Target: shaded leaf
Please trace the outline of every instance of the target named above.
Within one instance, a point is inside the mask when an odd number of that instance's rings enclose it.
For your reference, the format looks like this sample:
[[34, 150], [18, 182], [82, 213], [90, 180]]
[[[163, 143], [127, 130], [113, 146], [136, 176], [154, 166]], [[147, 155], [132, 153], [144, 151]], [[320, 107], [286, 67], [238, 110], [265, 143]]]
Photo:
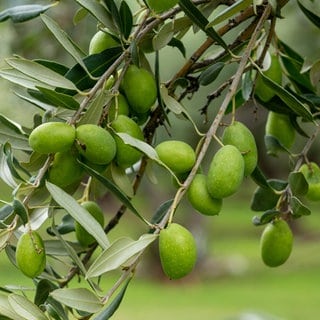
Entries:
[[[54, 227], [57, 232], [62, 235], [63, 234], [67, 234], [71, 232], [75, 231], [74, 220], [74, 218], [69, 214], [67, 214], [62, 217], [60, 224], [59, 224], [55, 226]], [[48, 227], [47, 230], [48, 233], [53, 236], [55, 235], [51, 227]]]
[[77, 220], [82, 227], [95, 238], [102, 248], [106, 248], [109, 246], [109, 242], [106, 236], [102, 227], [90, 213], [84, 208], [71, 196], [57, 186], [47, 181], [46, 182], [46, 186], [51, 195], [55, 201], [69, 213], [75, 220]]
[[108, 305], [98, 314], [92, 317], [92, 320], [108, 320], [113, 315], [120, 305], [125, 294], [127, 288], [132, 278], [129, 278], [121, 289], [120, 291], [111, 303]]
[[223, 62], [218, 62], [213, 65], [207, 68], [200, 74], [199, 81], [200, 85], [206, 86], [213, 82], [218, 76], [222, 70], [225, 65]]
[[98, 297], [93, 293], [89, 290], [85, 288], [64, 288], [62, 289], [57, 289], [51, 292], [50, 295], [52, 297], [56, 300], [67, 306], [78, 310], [85, 311], [90, 313], [94, 313], [99, 311], [103, 305]]
[[298, 196], [305, 195], [308, 191], [308, 184], [304, 176], [301, 172], [291, 172], [288, 179], [289, 185], [293, 195]]
[[48, 297], [50, 292], [58, 288], [55, 284], [47, 279], [42, 279], [37, 283], [36, 290], [36, 291], [34, 299], [34, 303], [38, 306], [43, 305], [46, 301]]
[[120, 24], [120, 29], [125, 39], [129, 39], [128, 38], [130, 35], [132, 29], [133, 23], [133, 17], [130, 8], [127, 3], [126, 1], [122, 1], [120, 6], [119, 13], [121, 23]]
[[174, 23], [175, 22], [171, 21], [162, 26], [157, 34], [153, 37], [152, 42], [154, 50], [160, 50], [166, 46], [172, 39], [174, 35]]
[[184, 58], [185, 56], [186, 58], [186, 49], [183, 42], [180, 40], [174, 37], [175, 38], [172, 38], [168, 44], [168, 46], [175, 47], [180, 51]]
[[134, 195], [134, 193], [131, 181], [130, 181], [128, 176], [126, 173], [125, 169], [122, 168], [112, 163], [111, 166], [111, 175], [113, 180], [120, 189], [123, 190], [128, 197], [133, 197]]
[[18, 199], [14, 199], [12, 205], [13, 208], [15, 213], [21, 218], [23, 224], [25, 225], [28, 221], [28, 213], [26, 208], [23, 203], [19, 200]]
[[300, 8], [305, 15], [316, 27], [320, 28], [320, 17], [313, 12], [309, 10], [298, 0], [299, 1], [297, 1]]
[[54, 90], [42, 87], [37, 86], [37, 89], [44, 95], [45, 101], [49, 102], [51, 104], [56, 107], [61, 107], [72, 110], [78, 110], [79, 106], [80, 106], [79, 102], [69, 95], [62, 93], [60, 93]]
[[144, 234], [136, 241], [129, 238], [120, 238], [111, 244], [111, 246], [102, 252], [96, 259], [92, 264], [86, 274], [86, 278], [96, 277], [102, 275], [102, 274], [116, 269], [122, 266], [124, 263], [137, 254], [142, 251], [155, 240], [158, 236], [154, 234]]
[[49, 9], [59, 3], [57, 2], [47, 5], [39, 5], [35, 4], [25, 5], [21, 5], [9, 8], [4, 10], [0, 12], [0, 22], [2, 22], [8, 19], [10, 19], [15, 23], [19, 23], [27, 21], [37, 17], [42, 13], [43, 13]]
[[7, 205], [3, 205], [0, 209], [0, 221], [3, 221], [13, 213], [13, 206], [10, 204], [5, 204]]
[[298, 198], [293, 196], [290, 200], [290, 206], [292, 211], [292, 215], [296, 218], [298, 218], [302, 216], [309, 215], [311, 214], [311, 210], [302, 203]]
[[275, 210], [267, 210], [267, 211], [263, 213], [260, 217], [256, 216], [253, 217], [252, 221], [254, 225], [259, 226], [266, 224], [270, 222], [276, 217], [279, 215], [279, 211]]
[[49, 320], [46, 316], [38, 307], [25, 297], [17, 294], [10, 294], [8, 297], [9, 304], [10, 304], [14, 311], [18, 314], [23, 318], [30, 320]]
[[313, 116], [305, 105], [292, 94], [288, 91], [272, 80], [259, 71], [262, 79], [264, 83], [275, 91], [275, 92], [286, 105], [296, 114], [307, 120], [311, 121], [313, 120]]
[[81, 164], [88, 173], [99, 181], [109, 190], [130, 210], [140, 219], [147, 224], [149, 223], [142, 217], [138, 211], [133, 205], [131, 202], [129, 197], [116, 185], [111, 181], [103, 176], [98, 172], [83, 163], [81, 163]]
[[189, 0], [179, 0], [179, 4], [181, 8], [185, 13], [192, 21], [194, 23], [203, 31], [225, 49], [228, 51], [228, 47], [226, 43], [214, 29], [210, 27], [207, 27], [209, 23], [207, 19], [195, 5]]
[[[122, 52], [122, 47], [113, 47], [108, 49], [107, 49], [98, 54], [94, 54], [86, 57], [82, 60], [85, 64], [91, 75], [98, 77], [102, 76], [105, 71], [112, 65]], [[73, 82], [80, 90], [84, 90], [89, 89], [94, 86], [97, 80], [92, 79], [88, 74], [81, 66], [80, 64], [77, 64], [71, 68], [65, 75], [65, 77]]]
[[281, 144], [279, 140], [275, 137], [271, 135], [265, 135], [264, 137], [265, 147], [266, 145], [267, 154], [274, 156], [277, 156], [279, 152], [285, 152], [290, 153], [290, 151]]
[[161, 221], [168, 211], [172, 204], [174, 200], [175, 199], [170, 199], [160, 205], [155, 212], [152, 217], [150, 222], [153, 224], [157, 224]]

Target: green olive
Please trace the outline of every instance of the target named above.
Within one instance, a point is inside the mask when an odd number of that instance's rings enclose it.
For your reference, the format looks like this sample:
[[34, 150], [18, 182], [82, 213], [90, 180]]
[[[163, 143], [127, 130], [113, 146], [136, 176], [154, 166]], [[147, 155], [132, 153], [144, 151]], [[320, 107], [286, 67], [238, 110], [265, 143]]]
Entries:
[[43, 154], [47, 154], [59, 152], [63, 152], [69, 150], [73, 144], [75, 140], [75, 128], [67, 123], [57, 122], [48, 122], [40, 125], [34, 129], [31, 133], [29, 137], [29, 144], [33, 150], [39, 153]]
[[112, 35], [106, 32], [100, 30], [93, 36], [90, 42], [89, 47], [89, 54], [96, 54], [101, 52], [107, 49], [112, 47], [119, 46], [119, 44], [112, 36]]
[[249, 176], [253, 171], [256, 167], [258, 159], [258, 155], [257, 148], [254, 136], [251, 132], [243, 123], [236, 121], [235, 120], [232, 124], [225, 129], [223, 134], [222, 141], [225, 145], [233, 145], [239, 149], [243, 156], [245, 165], [244, 175]]
[[291, 230], [286, 221], [281, 219], [277, 219], [267, 225], [264, 230], [262, 234], [260, 242], [261, 254], [262, 259], [264, 263], [268, 266], [272, 267], [276, 267], [281, 265], [286, 262], [290, 255], [292, 250], [293, 242], [293, 235]]
[[106, 130], [96, 125], [92, 124], [84, 124], [76, 128], [76, 146], [80, 154], [93, 164], [97, 164], [101, 165], [108, 164], [112, 161], [115, 156], [116, 152], [116, 144], [114, 139], [110, 133]]
[[243, 157], [241, 153], [238, 148], [232, 145], [225, 145], [218, 150], [214, 156], [210, 164], [207, 176], [207, 186], [209, 194], [214, 198], [224, 198], [230, 196], [238, 191], [243, 180], [244, 176], [244, 170], [245, 166]]
[[299, 171], [303, 174], [308, 184], [308, 190], [306, 196], [306, 198], [312, 201], [320, 201], [320, 170], [319, 166], [315, 163], [313, 162], [308, 163], [310, 164], [304, 164], [300, 167]]
[[217, 215], [221, 211], [222, 205], [222, 199], [215, 199], [211, 197], [208, 191], [207, 186], [207, 177], [203, 174], [196, 174], [191, 183], [188, 189], [187, 193], [187, 197], [190, 203], [193, 207], [195, 209], [199, 212], [205, 215]]
[[182, 226], [176, 223], [171, 223], [167, 228], [160, 231], [159, 240], [159, 251], [162, 268], [165, 274], [171, 279], [178, 279], [183, 277], [190, 273], [193, 269], [195, 265], [197, 257], [197, 250], [195, 240], [191, 232]]
[[40, 235], [35, 231], [28, 231], [21, 236], [18, 241], [15, 254], [16, 258], [16, 262], [19, 269], [27, 276], [31, 278], [34, 278], [38, 276], [44, 271], [46, 263], [46, 256], [44, 244], [42, 239]]
[[156, 83], [154, 77], [150, 72], [143, 68], [139, 68], [135, 65], [130, 65], [126, 71], [123, 80], [121, 84], [121, 88], [122, 88], [130, 106], [134, 112], [141, 114], [148, 112], [155, 102], [157, 97], [157, 92]]

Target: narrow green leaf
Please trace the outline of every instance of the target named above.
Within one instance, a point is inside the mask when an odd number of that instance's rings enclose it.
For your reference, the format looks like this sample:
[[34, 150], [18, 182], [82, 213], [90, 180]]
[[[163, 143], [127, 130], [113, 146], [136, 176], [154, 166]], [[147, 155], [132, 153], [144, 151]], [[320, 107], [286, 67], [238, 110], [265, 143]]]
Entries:
[[186, 49], [183, 42], [177, 38], [173, 37], [175, 38], [172, 38], [168, 44], [168, 46], [174, 47], [178, 49], [181, 53], [184, 56], [182, 57], [186, 57]]
[[[58, 225], [54, 226], [55, 230], [60, 234], [67, 234], [71, 232], [75, 231], [74, 220], [74, 218], [69, 214], [67, 214], [62, 217], [61, 221]], [[48, 227], [47, 232], [52, 235], [55, 235], [55, 233], [53, 232], [51, 227]]]
[[127, 288], [132, 278], [129, 278], [121, 289], [120, 291], [111, 303], [108, 305], [98, 314], [94, 316], [93, 316], [92, 320], [107, 320], [111, 318], [111, 317], [116, 311], [120, 305], [125, 294]]
[[286, 152], [290, 154], [290, 150], [289, 150], [283, 146], [279, 140], [275, 137], [271, 135], [265, 135], [264, 137], [264, 141], [268, 155], [277, 156], [279, 152]]
[[[98, 54], [91, 55], [86, 57], [83, 61], [89, 71], [89, 73], [95, 77], [100, 77], [114, 62], [118, 58], [122, 52], [122, 47], [112, 47]], [[92, 88], [97, 81], [89, 77], [88, 73], [82, 68], [80, 64], [76, 64], [66, 73], [65, 77], [70, 80], [81, 90], [86, 90]]]
[[109, 10], [113, 20], [119, 31], [120, 30], [121, 32], [121, 19], [119, 11], [117, 6], [114, 1], [115, 0], [103, 0], [104, 3]]
[[170, 199], [160, 205], [153, 215], [151, 219], [151, 223], [154, 224], [158, 224], [162, 219], [165, 215], [171, 206], [174, 200], [175, 199]]
[[36, 290], [36, 291], [34, 299], [34, 303], [38, 306], [43, 305], [46, 301], [48, 297], [50, 292], [58, 288], [54, 283], [47, 279], [42, 279], [37, 283]]
[[13, 213], [13, 206], [10, 204], [5, 204], [7, 205], [3, 205], [0, 209], [0, 221], [3, 221]]
[[111, 30], [115, 30], [115, 27], [113, 22], [112, 15], [107, 11], [103, 5], [96, 1], [86, 0], [75, 0], [80, 6], [84, 8], [100, 22], [109, 29]]
[[215, 17], [214, 18], [212, 22], [208, 23], [207, 28], [213, 27], [215, 25], [228, 20], [229, 19], [234, 15], [245, 9], [251, 5], [253, 1], [251, 0], [241, 0], [237, 1], [233, 4], [222, 11]]
[[121, 31], [125, 39], [129, 39], [128, 38], [130, 35], [132, 29], [133, 23], [133, 18], [131, 10], [126, 1], [122, 1], [120, 6], [119, 13], [120, 17], [121, 25], [120, 24]]
[[298, 4], [301, 10], [305, 15], [316, 27], [320, 28], [320, 17], [311, 11], [306, 8], [306, 7], [302, 5], [301, 1], [298, 0]]
[[211, 27], [207, 27], [208, 23], [209, 23], [207, 19], [195, 5], [189, 0], [179, 0], [179, 4], [181, 8], [190, 19], [203, 31], [225, 49], [229, 52], [228, 47], [224, 40], [220, 37], [220, 35]]
[[8, 297], [1, 294], [0, 297], [0, 315], [4, 316], [11, 320], [26, 320], [26, 318], [22, 318], [19, 314], [17, 314], [11, 306], [8, 300]]
[[132, 196], [133, 198], [134, 194], [132, 183], [126, 173], [125, 169], [122, 168], [112, 163], [111, 166], [111, 175], [113, 180], [118, 187], [125, 192], [126, 195], [131, 198]]
[[3, 181], [5, 183], [10, 187], [13, 189], [15, 189], [18, 185], [13, 176], [7, 162], [7, 158], [4, 152], [3, 147], [4, 146], [1, 146], [0, 153], [0, 177]]
[[36, 89], [36, 86], [40, 86], [44, 87], [51, 88], [53, 87], [48, 85], [34, 78], [32, 78], [22, 73], [15, 69], [11, 69], [7, 68], [9, 69], [4, 69], [0, 70], [0, 76], [5, 79], [11, 82], [19, 85], [25, 88], [30, 89]]
[[56, 107], [61, 107], [72, 110], [78, 110], [80, 105], [79, 102], [69, 95], [62, 93], [60, 93], [54, 90], [41, 87], [37, 86], [37, 89], [43, 94], [47, 101], [51, 104]]
[[32, 150], [28, 142], [28, 138], [20, 126], [11, 120], [4, 116], [0, 114], [0, 144], [4, 145], [5, 143], [9, 142], [12, 147], [12, 148], [21, 150], [30, 151]]
[[8, 299], [9, 303], [15, 312], [21, 316], [22, 318], [30, 320], [48, 320], [48, 319], [44, 313], [34, 304], [24, 296], [23, 296], [16, 294], [9, 294]]
[[259, 71], [259, 72], [264, 83], [275, 91], [275, 92], [286, 105], [293, 111], [298, 115], [307, 120], [312, 121], [313, 117], [311, 113], [305, 105], [292, 94], [288, 91], [272, 80]]
[[172, 21], [167, 22], [169, 23], [164, 24], [153, 38], [152, 41], [153, 46], [154, 50], [160, 50], [166, 46], [172, 39], [174, 35], [174, 22]]
[[14, 211], [21, 219], [24, 225], [28, 222], [28, 213], [26, 208], [23, 203], [19, 200], [18, 199], [14, 199], [12, 204]]
[[[6, 248], [12, 235], [13, 231], [8, 229], [5, 229], [0, 231], [0, 251], [1, 251], [5, 248]], [[0, 307], [0, 315], [1, 313], [1, 305]]]
[[301, 172], [291, 172], [289, 175], [289, 180], [288, 178], [289, 185], [293, 195], [297, 196], [301, 196], [306, 194], [308, 191], [308, 184], [304, 176]]
[[79, 48], [71, 39], [66, 33], [53, 19], [48, 16], [42, 13], [41, 18], [42, 20], [48, 28], [58, 41], [64, 48], [74, 59], [74, 60], [82, 66], [82, 68], [88, 72], [86, 66], [83, 61], [84, 54]]
[[98, 124], [102, 114], [103, 110], [104, 107], [110, 98], [110, 96], [108, 96], [108, 91], [102, 90], [100, 90], [90, 102], [85, 113], [81, 118], [79, 122], [79, 125], [86, 124]]
[[116, 185], [114, 183], [103, 176], [98, 172], [94, 170], [82, 162], [81, 164], [88, 173], [99, 181], [109, 190], [130, 210], [140, 219], [144, 222], [144, 223], [149, 224], [146, 219], [143, 218], [138, 211], [133, 205], [129, 197]]
[[89, 214], [87, 210], [82, 207], [74, 198], [57, 186], [47, 181], [46, 182], [46, 186], [51, 195], [56, 202], [62, 207], [67, 210], [70, 215], [81, 224], [83, 228], [95, 238], [102, 248], [106, 249], [109, 245], [109, 242], [105, 234], [103, 229], [99, 223], [93, 218], [91, 214]]
[[206, 86], [213, 82], [218, 76], [222, 70], [225, 65], [223, 62], [218, 62], [213, 65], [209, 67], [202, 72], [199, 77], [199, 81], [200, 85]]
[[122, 266], [124, 263], [137, 254], [142, 251], [154, 241], [159, 236], [154, 234], [143, 234], [139, 239], [135, 241], [129, 238], [120, 238], [112, 243], [110, 247], [102, 252], [92, 264], [87, 272], [86, 276], [87, 278], [96, 277], [101, 275], [106, 272], [114, 270]]
[[65, 288], [61, 289], [56, 289], [49, 294], [56, 300], [69, 307], [86, 312], [93, 313], [100, 311], [103, 305], [98, 297], [93, 293], [89, 290], [85, 288]]
[[57, 4], [58, 4], [58, 2], [54, 2], [54, 3], [47, 5], [39, 5], [35, 4], [25, 5], [21, 5], [9, 8], [0, 12], [0, 22], [10, 19], [15, 23], [18, 23], [27, 21], [37, 17], [42, 13], [43, 13], [49, 9]]
[[15, 58], [11, 58], [6, 60], [9, 65], [15, 69], [28, 76], [44, 83], [53, 87], [62, 88], [72, 90], [77, 90], [77, 89], [73, 82], [72, 82], [63, 76], [40, 64], [32, 61], [31, 60]]

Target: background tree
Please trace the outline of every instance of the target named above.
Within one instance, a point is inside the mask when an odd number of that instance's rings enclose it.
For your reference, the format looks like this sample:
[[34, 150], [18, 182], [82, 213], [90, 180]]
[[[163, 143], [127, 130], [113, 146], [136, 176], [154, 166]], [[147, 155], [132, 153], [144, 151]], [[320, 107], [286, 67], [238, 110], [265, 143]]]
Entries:
[[[252, 179], [258, 186], [252, 197], [251, 209], [260, 213], [252, 219], [255, 226], [266, 226], [261, 239], [262, 260], [271, 267], [282, 265], [290, 257], [293, 235], [288, 223], [311, 213], [307, 200], [320, 201], [320, 169], [309, 152], [318, 135], [319, 83], [319, 56], [307, 61], [276, 34], [275, 26], [287, 1], [192, 1], [188, 0], [159, 2], [95, 1], [74, 1], [74, 21], [76, 26], [71, 35], [65, 31], [73, 24], [56, 22], [53, 13], [64, 5], [58, 2], [43, 5], [33, 4], [7, 8], [0, 13], [0, 21], [10, 20], [18, 26], [38, 20], [65, 51], [63, 56], [38, 57], [34, 55], [9, 57], [0, 75], [16, 85], [16, 95], [35, 108], [32, 127], [21, 126], [16, 120], [1, 115], [1, 179], [11, 190], [11, 200], [2, 199], [0, 244], [10, 261], [29, 277], [34, 278], [35, 296], [31, 298], [11, 290], [1, 295], [0, 314], [10, 319], [109, 319], [118, 308], [145, 250], [153, 243], [158, 243], [163, 272], [171, 279], [181, 278], [193, 269], [197, 258], [195, 237], [185, 227], [177, 223], [175, 213], [182, 200], [187, 198], [196, 211], [207, 216], [217, 215], [229, 196], [238, 192], [245, 179]], [[135, 196], [144, 178], [154, 179], [153, 173], [160, 167], [167, 171], [176, 186], [176, 191], [169, 199], [165, 199], [153, 213], [141, 212], [135, 202]], [[110, 243], [108, 235], [126, 217], [129, 210], [136, 218], [134, 226], [140, 234], [139, 238], [120, 237]], [[280, 155], [288, 158], [288, 174], [270, 178], [260, 169], [266, 158]], [[161, 58], [162, 51], [169, 45], [181, 55], [183, 63], [169, 78], [163, 78], [163, 70], [167, 67]], [[98, 27], [87, 50], [82, 50], [77, 27], [89, 20]], [[266, 152], [258, 151], [261, 139], [250, 132], [262, 107], [268, 113], [263, 138]], [[108, 221], [97, 203], [107, 192], [122, 203]], [[118, 280], [106, 291], [99, 289], [99, 278], [116, 269], [122, 271]], [[302, 14], [319, 29], [320, 19], [312, 8], [313, 2], [304, 3], [297, 1]], [[208, 88], [203, 106], [188, 106]], [[186, 44], [194, 40], [203, 40], [191, 54], [187, 54]], [[68, 286], [75, 276], [82, 280], [75, 289]], [[181, 132], [179, 124], [187, 122], [189, 130]], [[239, 118], [240, 113], [246, 115], [246, 126]], [[297, 135], [304, 143], [295, 146]]]

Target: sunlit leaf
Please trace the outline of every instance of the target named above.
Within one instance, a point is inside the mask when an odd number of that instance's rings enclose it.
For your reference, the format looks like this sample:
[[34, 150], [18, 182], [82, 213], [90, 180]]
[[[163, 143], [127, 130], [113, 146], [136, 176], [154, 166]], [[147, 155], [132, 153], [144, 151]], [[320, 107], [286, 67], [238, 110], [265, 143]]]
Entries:
[[19, 314], [16, 313], [10, 304], [8, 300], [8, 297], [1, 294], [0, 297], [0, 315], [7, 317], [8, 319], [15, 320], [26, 320], [26, 318], [22, 318]]
[[128, 197], [133, 197], [134, 195], [133, 186], [132, 188], [132, 183], [126, 173], [125, 169], [122, 168], [114, 164], [111, 164], [111, 175], [113, 180], [119, 188], [125, 192]]
[[165, 47], [172, 39], [174, 35], [174, 23], [175, 22], [171, 21], [162, 26], [157, 34], [153, 37], [152, 42], [154, 50], [159, 50]]
[[94, 313], [99, 311], [103, 305], [98, 297], [93, 293], [89, 290], [85, 288], [65, 288], [61, 289], [56, 289], [49, 294], [56, 300], [69, 307], [79, 310], [85, 311], [90, 313]]
[[57, 2], [51, 4], [45, 5], [32, 4], [26, 5], [21, 5], [9, 8], [4, 10], [0, 12], [0, 22], [10, 19], [15, 23], [19, 23], [27, 21], [35, 18], [57, 4], [59, 3]]
[[69, 80], [63, 76], [40, 64], [36, 62], [30, 60], [17, 58], [12, 58], [5, 60], [10, 66], [24, 74], [39, 81], [43, 82], [43, 83], [53, 87], [62, 88], [72, 90], [77, 90], [76, 86]]
[[23, 296], [16, 294], [9, 294], [8, 299], [9, 303], [15, 312], [20, 315], [23, 319], [34, 320], [48, 320], [48, 319], [44, 313], [34, 304], [24, 296]]
[[120, 238], [112, 243], [110, 247], [102, 252], [92, 264], [87, 272], [86, 277], [90, 278], [99, 276], [106, 272], [114, 270], [120, 267], [128, 260], [143, 250], [155, 240], [158, 236], [154, 234], [143, 234], [139, 239], [135, 241], [129, 238]]
[[76, 220], [77, 220], [82, 227], [95, 238], [102, 248], [106, 248], [109, 246], [109, 242], [106, 236], [102, 227], [101, 226], [92, 215], [88, 213], [88, 211], [84, 208], [71, 196], [57, 186], [47, 181], [46, 182], [46, 186], [55, 201], [62, 207]]

